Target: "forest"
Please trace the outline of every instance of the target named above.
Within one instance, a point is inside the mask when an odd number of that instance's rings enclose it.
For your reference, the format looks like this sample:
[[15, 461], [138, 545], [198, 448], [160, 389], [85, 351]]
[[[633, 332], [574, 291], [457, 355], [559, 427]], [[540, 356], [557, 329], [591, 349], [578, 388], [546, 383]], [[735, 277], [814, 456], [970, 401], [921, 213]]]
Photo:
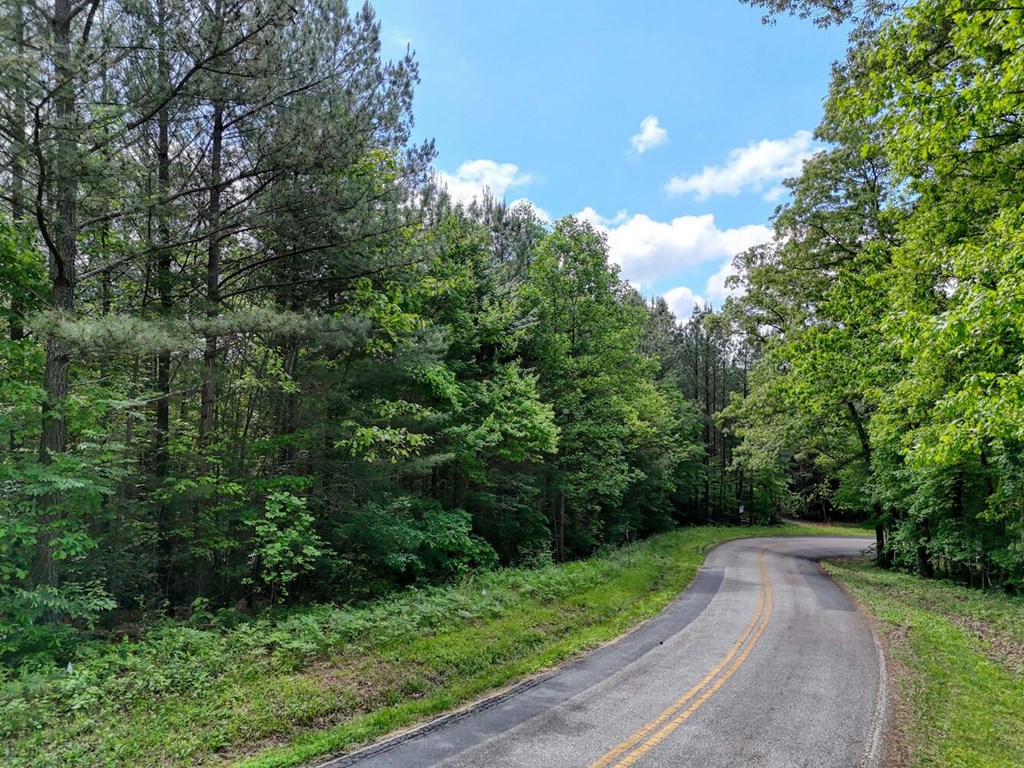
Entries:
[[488, 197], [461, 206], [435, 180], [433, 144], [412, 141], [416, 60], [385, 61], [375, 11], [338, 0], [130, 0], [4, 0], [0, 36], [0, 315], [0, 661], [64, 659], [81, 637], [214, 608], [247, 614], [281, 604], [358, 601], [505, 566], [562, 562], [686, 524], [769, 523], [790, 515], [872, 523], [881, 564], [985, 587], [1024, 590], [1024, 128], [1022, 120], [1024, 10], [965, 0], [922, 0], [916, 4], [749, 0], [747, 4], [851, 28], [849, 56], [835, 67], [818, 139], [823, 147], [786, 186], [790, 197], [774, 213], [774, 240], [735, 256], [734, 299], [680, 319], [621, 279], [601, 232], [571, 215], [548, 224], [530, 207]]
[[283, 602], [364, 599], [501, 565], [559, 562], [686, 523], [737, 520], [744, 501], [747, 517], [773, 518], [776, 486], [730, 466], [735, 442], [713, 417], [745, 383], [750, 351], [705, 310], [679, 323], [662, 300], [650, 304], [618, 276], [602, 235], [571, 216], [545, 226], [530, 208], [486, 198], [467, 207], [454, 204], [433, 180], [433, 145], [410, 142], [416, 61], [382, 61], [378, 23], [370, 6], [349, 10], [343, 1], [205, 4], [163, 1], [123, 4], [57, 2], [52, 11], [19, 2], [4, 6], [1, 131], [4, 161], [1, 293], [7, 332], [1, 344], [0, 656], [14, 658], [66, 648], [83, 628], [124, 624], [159, 615], [185, 617], [201, 604], [250, 611]]

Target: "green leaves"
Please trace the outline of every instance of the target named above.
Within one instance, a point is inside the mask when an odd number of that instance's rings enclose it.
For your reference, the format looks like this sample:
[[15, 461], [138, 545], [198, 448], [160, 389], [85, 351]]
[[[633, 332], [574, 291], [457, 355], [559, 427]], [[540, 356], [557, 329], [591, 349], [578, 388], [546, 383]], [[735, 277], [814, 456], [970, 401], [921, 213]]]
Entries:
[[340, 544], [338, 549], [346, 568], [340, 575], [346, 589], [357, 595], [365, 594], [367, 590], [388, 590], [386, 585], [450, 579], [477, 569], [488, 569], [496, 566], [497, 556], [489, 544], [471, 533], [470, 515], [462, 509], [445, 510], [435, 501], [406, 495], [395, 495], [379, 502], [370, 502], [350, 512], [334, 532]]
[[[41, 255], [33, 245], [30, 234], [21, 230], [5, 219], [0, 219], [0, 318], [19, 324], [24, 323], [24, 317], [37, 311], [45, 304], [46, 285], [44, 263]], [[18, 317], [13, 313], [16, 306], [19, 311]]]
[[352, 456], [367, 462], [385, 461], [395, 464], [400, 460], [413, 456], [428, 443], [429, 436], [412, 432], [408, 428], [373, 425], [362, 426], [352, 423], [353, 433], [351, 438], [336, 442], [335, 447], [347, 451]]
[[[848, 60], [836, 69], [820, 135], [834, 146], [807, 163], [800, 177], [788, 183], [795, 197], [776, 214], [776, 242], [744, 254], [739, 261], [747, 296], [732, 308], [749, 333], [770, 326], [748, 399], [730, 406], [749, 458], [774, 459], [778, 467], [808, 457], [826, 481], [818, 486], [832, 503], [874, 508], [889, 527], [889, 548], [899, 564], [929, 576], [939, 571], [956, 578], [1016, 584], [1021, 570], [1015, 553], [1024, 527], [1017, 501], [1024, 431], [1024, 247], [1024, 199], [1018, 179], [1024, 139], [1020, 130], [1024, 69], [1020, 38], [1024, 17], [1021, 10], [946, 0], [923, 0], [899, 10], [878, 26], [856, 30]], [[814, 9], [819, 3], [772, 3], [776, 10]], [[858, 455], [865, 472], [848, 472]]]
[[553, 407], [541, 401], [537, 387], [537, 377], [524, 374], [515, 363], [499, 366], [492, 378], [484, 382], [477, 408], [480, 420], [473, 426], [465, 429], [465, 439], [472, 456], [491, 455], [499, 460], [518, 463], [542, 461], [546, 454], [556, 453], [558, 442], [558, 430], [555, 424]]
[[[690, 458], [685, 449], [693, 437], [678, 401], [653, 384], [659, 362], [642, 354], [642, 339], [650, 315], [642, 302], [636, 302], [610, 262], [604, 237], [587, 223], [570, 217], [556, 223], [552, 232], [540, 242], [522, 294], [523, 305], [535, 321], [525, 337], [529, 359], [536, 367], [541, 396], [551, 402], [559, 436], [553, 481], [568, 510], [579, 549], [585, 549], [602, 540], [628, 539], [629, 531], [656, 530], [668, 515], [669, 494], [680, 483], [680, 466]], [[650, 506], [626, 502], [630, 492], [647, 493]]]
[[273, 595], [287, 595], [290, 585], [303, 574], [313, 570], [317, 562], [327, 551], [314, 529], [314, 518], [306, 508], [306, 500], [284, 491], [274, 491], [267, 497], [261, 513], [250, 517], [247, 522], [252, 527], [253, 535], [249, 553], [249, 561], [256, 581], [271, 588]]
[[68, 584], [57, 588], [46, 586], [31, 588], [9, 588], [0, 590], [0, 661], [26, 663], [36, 654], [44, 660], [57, 649], [63, 654], [71, 654], [76, 643], [76, 633], [71, 626], [46, 622], [46, 617], [55, 615], [89, 628], [93, 627], [102, 613], [116, 607], [116, 603], [99, 582], [80, 584]]
[[[674, 318], [663, 307], [659, 350], [645, 337], [652, 312], [610, 263], [603, 235], [573, 217], [548, 226], [525, 204], [510, 208], [489, 196], [462, 208], [433, 187], [433, 144], [412, 144], [412, 98], [419, 71], [411, 56], [382, 60], [379, 23], [369, 5], [350, 10], [344, 0], [310, 0], [285, 9], [244, 2], [213, 5], [189, 2], [141, 3], [48, 21], [14, 6], [0, 51], [0, 154], [11, 161], [0, 190], [25, 232], [0, 224], [0, 533], [0, 597], [42, 584], [104, 585], [133, 619], [192, 614], [195, 625], [276, 602], [375, 596], [404, 585], [456, 579], [477, 568], [580, 556], [599, 546], [662, 530], [682, 519], [703, 458], [697, 417], [658, 359], [676, 352]], [[31, 627], [66, 620], [53, 599]], [[69, 81], [55, 96], [41, 86], [56, 70]], [[70, 638], [88, 623], [83, 615], [63, 631]], [[38, 116], [37, 131], [26, 129], [26, 115]]]

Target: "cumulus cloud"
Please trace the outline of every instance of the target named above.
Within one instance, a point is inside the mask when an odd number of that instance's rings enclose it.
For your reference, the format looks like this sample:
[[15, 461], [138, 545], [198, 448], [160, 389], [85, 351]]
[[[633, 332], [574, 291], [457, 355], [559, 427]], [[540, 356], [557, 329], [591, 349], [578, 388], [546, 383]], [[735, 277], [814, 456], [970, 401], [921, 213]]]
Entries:
[[507, 204], [509, 208], [513, 208], [519, 205], [525, 205], [530, 207], [537, 218], [544, 224], [550, 224], [553, 220], [551, 214], [546, 210], [527, 198], [519, 198]]
[[760, 193], [767, 188], [766, 199], [772, 201], [778, 198], [783, 190], [777, 183], [785, 178], [795, 176], [800, 172], [803, 162], [816, 152], [812, 133], [803, 129], [787, 139], [770, 140], [766, 139], [731, 151], [725, 164], [717, 166], [705, 166], [701, 172], [687, 176], [673, 177], [665, 187], [670, 194], [693, 194], [699, 201], [715, 195], [734, 195], [749, 189]]
[[717, 271], [707, 279], [704, 290], [699, 294], [687, 286], [683, 285], [672, 288], [663, 295], [670, 308], [678, 319], [684, 319], [689, 316], [695, 306], [703, 306], [704, 302], [709, 302], [716, 306], [720, 307], [728, 297], [742, 295], [743, 291], [742, 287], [731, 287], [726, 285], [726, 280], [737, 272], [731, 257], [724, 259]]
[[594, 208], [588, 206], [575, 215], [576, 218], [590, 223], [596, 227], [606, 230], [610, 227], [617, 226], [627, 219], [628, 215], [627, 210], [621, 210], [612, 218], [607, 218], [600, 215]]
[[719, 304], [729, 297], [739, 295], [743, 292], [738, 288], [733, 288], [726, 285], [726, 280], [731, 276], [737, 273], [732, 258], [725, 259], [717, 271], [709, 277], [706, 286], [705, 293], [709, 300]]
[[512, 163], [500, 163], [487, 159], [479, 159], [462, 163], [453, 175], [442, 171], [437, 173], [437, 178], [440, 184], [446, 187], [453, 200], [467, 204], [475, 198], [481, 197], [485, 188], [497, 199], [503, 199], [510, 189], [527, 185], [534, 180], [530, 174], [522, 172], [518, 166]]
[[684, 320], [691, 315], [694, 308], [705, 304], [705, 299], [701, 296], [695, 293], [689, 288], [685, 286], [679, 286], [664, 293], [663, 297], [676, 318], [680, 320]]
[[668, 142], [668, 131], [659, 125], [659, 119], [654, 115], [649, 115], [641, 121], [640, 131], [631, 137], [631, 142], [635, 152], [641, 154]]
[[760, 225], [750, 225], [729, 229], [718, 229], [712, 214], [679, 217], [667, 222], [657, 221], [643, 214], [628, 215], [622, 211], [613, 219], [604, 218], [590, 207], [576, 215], [590, 222], [607, 236], [611, 259], [621, 267], [623, 277], [639, 287], [650, 287], [655, 281], [662, 281], [681, 271], [709, 262], [727, 258], [754, 245], [768, 241], [772, 234], [770, 228]]

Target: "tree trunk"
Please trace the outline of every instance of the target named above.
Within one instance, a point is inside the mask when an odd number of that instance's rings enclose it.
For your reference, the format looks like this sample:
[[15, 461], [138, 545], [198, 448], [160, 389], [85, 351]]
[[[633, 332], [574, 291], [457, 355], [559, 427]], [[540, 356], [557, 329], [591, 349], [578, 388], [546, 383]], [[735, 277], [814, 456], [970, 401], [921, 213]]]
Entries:
[[[852, 401], [846, 399], [845, 404], [861, 445], [863, 458], [868, 475], [872, 470], [872, 449], [869, 436], [863, 422], [863, 418]], [[876, 519], [876, 565], [885, 568], [891, 567], [891, 556], [885, 550], [886, 538], [886, 531], [882, 521], [883, 510], [880, 503], [875, 502], [873, 506], [873, 513]]]
[[[54, 101], [57, 129], [57, 157], [52, 167], [53, 197], [55, 204], [55, 217], [51, 225], [50, 253], [51, 306], [60, 314], [70, 315], [74, 308], [77, 224], [76, 216], [77, 172], [75, 165], [74, 116], [75, 106], [70, 45], [72, 9], [70, 0], [55, 0], [52, 22], [56, 82]], [[39, 455], [41, 464], [50, 464], [53, 456], [66, 450], [66, 428], [62, 413], [69, 382], [70, 350], [62, 340], [50, 335], [46, 340], [44, 379], [45, 401], [42, 408], [42, 426]], [[50, 540], [59, 501], [54, 495], [41, 498], [41, 527], [33, 570], [33, 582], [38, 585], [59, 586], [59, 575]]]
[[[23, 174], [24, 164], [21, 157], [21, 145], [24, 140], [26, 126], [24, 106], [24, 95], [19, 83], [12, 96], [15, 119], [11, 129], [15, 139], [11, 143], [12, 163], [11, 167], [12, 181], [11, 187], [12, 197], [12, 221], [16, 226], [20, 224], [25, 214]], [[25, 335], [22, 320], [24, 309], [21, 299], [16, 293], [12, 292], [10, 311], [9, 339], [13, 342], [21, 341]], [[24, 9], [19, 1], [16, 5], [16, 18], [14, 28], [14, 42], [16, 54], [19, 61], [24, 51]], [[8, 446], [12, 452], [20, 447], [20, 439], [13, 428], [9, 432]]]
[[[891, 557], [886, 550], [886, 532], [884, 527], [880, 522], [875, 525], [876, 543], [876, 564], [884, 568], [889, 568], [891, 565]], [[881, 514], [880, 504], [875, 503], [875, 512], [876, 518], [880, 518]]]
[[[157, 164], [160, 207], [157, 212], [158, 223], [157, 286], [161, 316], [166, 320], [170, 316], [173, 306], [171, 271], [172, 259], [170, 224], [166, 201], [170, 191], [170, 111], [165, 106], [157, 114]], [[171, 355], [169, 351], [161, 351], [157, 357], [157, 391], [159, 395], [155, 405], [154, 470], [158, 482], [167, 477], [169, 461], [168, 444], [169, 438], [170, 384]], [[168, 84], [170, 79], [169, 65], [162, 33], [159, 40], [158, 67], [162, 84]], [[161, 2], [158, 12], [158, 26], [162, 32], [166, 22], [165, 8]]]
[[[208, 244], [207, 283], [207, 315], [210, 320], [218, 315], [221, 248], [220, 222], [221, 214], [221, 173], [224, 124], [223, 105], [218, 102], [213, 106], [213, 127], [211, 149], [209, 208], [208, 214], [210, 231]], [[218, 337], [212, 330], [208, 330], [205, 340], [203, 380], [201, 390], [201, 407], [199, 429], [200, 444], [207, 445], [214, 423], [217, 391], [215, 377], [218, 352]]]
[[923, 543], [918, 545], [916, 553], [917, 557], [917, 568], [919, 575], [925, 578], [934, 578], [934, 569], [930, 555], [925, 544]]
[[[166, 323], [173, 311], [171, 225], [167, 203], [170, 193], [170, 110], [166, 106], [157, 113], [157, 175], [158, 179], [157, 240], [157, 286], [160, 316]], [[171, 351], [160, 351], [156, 360], [156, 392], [153, 455], [154, 488], [162, 485], [170, 473], [170, 383]], [[156, 570], [161, 590], [171, 600], [175, 592], [173, 569], [175, 546], [172, 536], [173, 527], [168, 503], [159, 501], [156, 508]], [[157, 8], [159, 33], [158, 70], [161, 84], [170, 85], [170, 69], [163, 32], [167, 23], [166, 7], [162, 1]]]
[[556, 546], [557, 558], [558, 562], [565, 562], [565, 545], [564, 541], [565, 535], [565, 492], [559, 491], [559, 501], [557, 519]]

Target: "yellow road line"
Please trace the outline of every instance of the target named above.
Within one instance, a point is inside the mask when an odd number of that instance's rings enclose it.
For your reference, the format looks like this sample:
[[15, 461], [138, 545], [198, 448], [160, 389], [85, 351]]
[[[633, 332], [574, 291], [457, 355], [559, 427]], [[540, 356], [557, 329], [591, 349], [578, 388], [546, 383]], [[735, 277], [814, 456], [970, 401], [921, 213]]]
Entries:
[[[744, 650], [729, 669], [718, 678], [715, 683], [688, 707], [685, 711], [681, 713], [618, 763], [615, 768], [626, 768], [632, 765], [647, 752], [669, 735], [684, 722], [721, 688], [724, 684], [744, 663], [767, 627], [773, 610], [773, 598], [769, 581], [767, 587], [768, 594], [766, 610], [757, 631]], [[761, 552], [758, 558], [759, 568], [763, 568]], [[766, 569], [762, 577], [767, 578]]]
[[[652, 748], [680, 725], [724, 684], [748, 657], [753, 646], [764, 632], [772, 611], [771, 585], [763, 560], [763, 550], [758, 553], [757, 561], [759, 576], [759, 602], [754, 618], [727, 654], [706, 676], [656, 718], [593, 763], [589, 768], [605, 768], [660, 727], [658, 731], [619, 762], [616, 767], [632, 765], [640, 756]], [[681, 714], [677, 714], [693, 697], [713, 681], [736, 656], [754, 631], [757, 626], [757, 631], [750, 643], [732, 666], [699, 698]]]

